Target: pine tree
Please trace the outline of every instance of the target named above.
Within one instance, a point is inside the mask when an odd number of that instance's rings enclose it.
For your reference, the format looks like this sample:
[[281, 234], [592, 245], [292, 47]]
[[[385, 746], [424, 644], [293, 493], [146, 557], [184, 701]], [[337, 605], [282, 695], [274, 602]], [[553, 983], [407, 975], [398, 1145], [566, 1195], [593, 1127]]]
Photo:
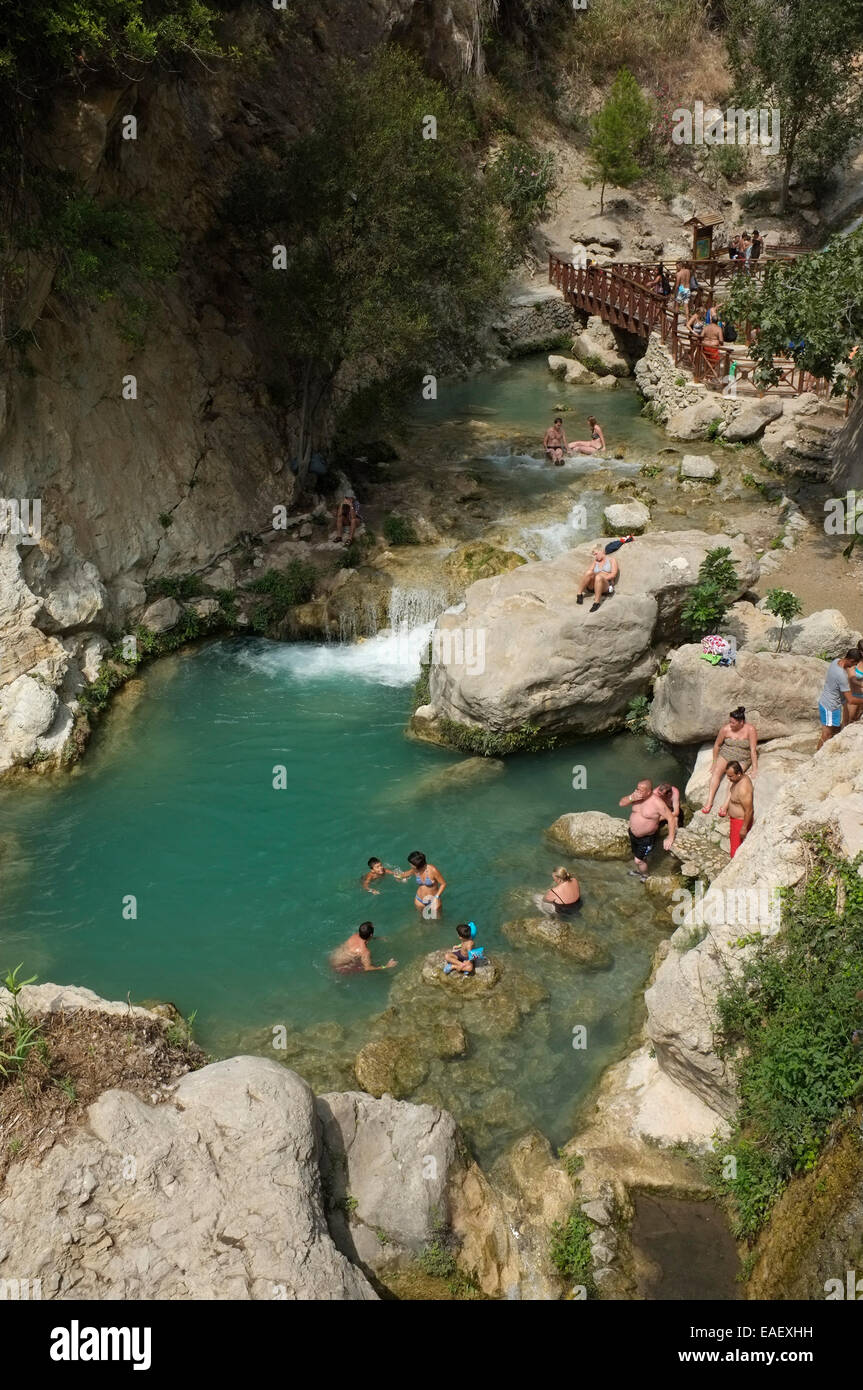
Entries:
[[627, 188], [640, 177], [642, 172], [636, 158], [639, 149], [649, 134], [651, 122], [651, 105], [644, 96], [634, 76], [627, 69], [623, 68], [618, 71], [606, 102], [592, 122], [589, 150], [591, 168], [585, 183], [591, 188], [598, 181], [601, 185], [600, 212], [604, 212], [604, 195], [607, 184]]

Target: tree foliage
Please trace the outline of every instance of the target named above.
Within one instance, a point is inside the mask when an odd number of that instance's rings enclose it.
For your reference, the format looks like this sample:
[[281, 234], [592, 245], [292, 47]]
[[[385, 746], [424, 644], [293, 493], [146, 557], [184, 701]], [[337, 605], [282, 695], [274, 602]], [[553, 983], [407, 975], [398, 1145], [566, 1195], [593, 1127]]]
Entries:
[[[351, 361], [354, 391], [359, 381], [419, 387], [423, 373], [437, 374], [466, 345], [501, 282], [506, 257], [503, 235], [470, 159], [471, 128], [460, 100], [424, 74], [415, 59], [401, 50], [383, 50], [365, 72], [346, 65], [332, 83], [331, 96], [314, 131], [285, 149], [275, 162], [259, 161], [245, 169], [228, 202], [227, 217], [241, 234], [247, 263], [263, 267], [253, 274], [283, 386], [282, 398], [299, 412], [298, 457], [304, 468], [334, 397], [336, 379], [344, 363]], [[272, 247], [284, 246], [284, 268], [272, 268]], [[437, 120], [436, 138], [422, 138], [429, 115]]]
[[863, 76], [858, 53], [863, 35], [863, 0], [728, 0], [728, 46], [738, 99], [744, 107], [763, 107], [779, 109], [783, 166], [781, 205], [784, 211], [792, 174], [796, 169], [803, 177], [823, 177], [846, 153], [863, 128]]
[[604, 195], [607, 184], [627, 188], [643, 174], [635, 156], [650, 134], [652, 111], [651, 103], [643, 94], [634, 76], [623, 67], [618, 72], [606, 101], [592, 122], [589, 146], [590, 173], [585, 181], [590, 188], [598, 181], [601, 185], [600, 212], [604, 211]]
[[769, 267], [763, 279], [745, 275], [734, 276], [725, 316], [737, 323], [748, 321], [758, 327], [757, 340], [749, 348], [759, 367], [760, 378], [769, 384], [779, 379], [773, 357], [791, 357], [797, 365], [814, 376], [832, 381], [834, 394], [846, 394], [863, 379], [863, 228], [847, 236], [833, 238], [823, 251], [800, 257], [790, 264], [777, 263]]

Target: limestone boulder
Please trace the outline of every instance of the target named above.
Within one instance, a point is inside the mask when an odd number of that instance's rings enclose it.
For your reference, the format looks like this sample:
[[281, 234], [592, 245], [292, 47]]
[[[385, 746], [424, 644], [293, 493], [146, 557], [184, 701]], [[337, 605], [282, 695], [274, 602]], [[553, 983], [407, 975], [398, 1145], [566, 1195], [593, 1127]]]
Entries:
[[484, 956], [476, 961], [476, 967], [472, 976], [454, 971], [446, 973], [444, 969], [445, 963], [446, 948], [429, 953], [423, 962], [421, 976], [424, 983], [456, 993], [458, 998], [472, 998], [484, 995], [495, 989], [499, 985], [502, 975], [500, 964], [491, 957]]
[[470, 1163], [451, 1114], [436, 1107], [406, 1103], [385, 1095], [381, 1100], [359, 1092], [324, 1094], [316, 1100], [322, 1140], [321, 1171], [331, 1229], [338, 1248], [351, 1260], [376, 1269], [405, 1263], [435, 1239], [440, 1223], [448, 1217], [448, 1189], [457, 1176], [455, 1170]]
[[597, 316], [592, 316], [588, 321], [586, 328], [573, 342], [573, 353], [578, 360], [591, 371], [600, 376], [610, 375], [620, 377], [631, 375], [629, 363], [619, 348], [611, 327]]
[[605, 533], [611, 536], [620, 536], [630, 534], [641, 535], [650, 522], [650, 511], [644, 503], [636, 500], [613, 504], [604, 508], [603, 517]]
[[[740, 576], [740, 594], [757, 580], [758, 563], [744, 541], [695, 531], [646, 534], [618, 552], [621, 574], [615, 593], [593, 614], [589, 598], [580, 606], [575, 601], [583, 575], [592, 562], [591, 545], [580, 546], [552, 560], [527, 564], [505, 575], [475, 583], [466, 591], [464, 606], [439, 618], [435, 638], [443, 658], [430, 667], [430, 702], [438, 730], [443, 720], [502, 733], [518, 734], [527, 725], [549, 734], [597, 733], [621, 726], [630, 699], [647, 690], [658, 663], [654, 644], [674, 639], [678, 631], [680, 612], [708, 549], [727, 544]], [[412, 726], [418, 736], [435, 736], [426, 717]]]
[[630, 851], [626, 821], [621, 818], [594, 811], [566, 814], [558, 818], [549, 829], [548, 836], [559, 844], [572, 856], [600, 859], [623, 859], [629, 857]]
[[735, 667], [715, 667], [703, 659], [700, 644], [689, 644], [674, 651], [667, 672], [656, 681], [649, 723], [655, 736], [672, 745], [689, 745], [715, 739], [717, 731], [727, 720], [729, 711], [742, 704], [762, 739], [770, 739], [811, 730], [817, 723], [817, 702], [826, 672], [826, 664], [814, 658], [784, 653], [739, 652]]
[[459, 547], [448, 556], [444, 566], [458, 588], [466, 587], [477, 580], [488, 578], [513, 570], [526, 562], [522, 555], [479, 541], [473, 541]]
[[577, 359], [554, 355], [549, 355], [548, 360], [549, 369], [552, 373], [563, 378], [566, 384], [584, 384], [593, 383], [596, 379], [593, 373]]
[[691, 480], [707, 482], [716, 482], [719, 477], [719, 468], [715, 461], [708, 456], [684, 455], [680, 467], [680, 479], [685, 480]]
[[744, 442], [759, 437], [767, 425], [776, 420], [783, 414], [783, 400], [777, 396], [766, 396], [759, 399], [745, 400], [724, 431], [723, 438], [729, 442]]
[[50, 730], [58, 710], [59, 700], [56, 692], [47, 684], [28, 675], [21, 675], [8, 685], [0, 688], [0, 772], [29, 761], [37, 751], [39, 738]]
[[105, 607], [107, 595], [96, 567], [87, 561], [76, 565], [64, 565], [49, 574], [50, 586], [42, 588], [41, 607], [38, 617], [39, 627], [48, 632], [63, 632], [96, 624]]
[[610, 967], [612, 959], [608, 950], [592, 933], [579, 927], [576, 920], [565, 920], [555, 916], [543, 915], [517, 919], [503, 924], [501, 931], [514, 946], [547, 947], [587, 969], [605, 969]]
[[152, 632], [160, 634], [170, 630], [175, 627], [180, 618], [182, 610], [178, 602], [173, 597], [164, 597], [157, 600], [146, 608], [141, 618], [142, 625]]
[[[237, 1056], [183, 1077], [169, 1100], [154, 1106], [123, 1090], [107, 1091], [88, 1109], [87, 1121], [42, 1155], [40, 1163], [13, 1163], [6, 1177], [0, 1223], [0, 1276], [42, 1277], [42, 1299], [195, 1300], [374, 1300], [377, 1296], [363, 1273], [336, 1247], [327, 1224], [318, 1165], [318, 1124], [312, 1092], [298, 1076], [270, 1059]], [[128, 1156], [134, 1157], [134, 1176], [128, 1177]]]
[[[861, 636], [860, 632], [852, 627], [840, 610], [829, 609], [816, 612], [787, 624], [782, 635], [782, 648], [795, 654], [830, 659], [843, 655], [849, 649], [856, 646]], [[775, 649], [780, 633], [778, 620], [769, 615], [772, 625], [768, 636], [771, 646]]]
[[666, 421], [666, 430], [672, 437], [683, 440], [705, 439], [711, 426], [722, 419], [722, 411], [712, 399], [705, 398], [672, 412]]

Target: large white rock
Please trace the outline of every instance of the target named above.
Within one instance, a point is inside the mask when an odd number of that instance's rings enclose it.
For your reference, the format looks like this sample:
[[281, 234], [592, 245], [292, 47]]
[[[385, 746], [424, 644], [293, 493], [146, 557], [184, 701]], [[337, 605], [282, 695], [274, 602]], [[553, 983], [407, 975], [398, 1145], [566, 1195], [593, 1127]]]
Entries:
[[711, 398], [704, 398], [671, 413], [666, 423], [666, 430], [672, 437], [683, 440], [705, 439], [711, 426], [723, 418], [723, 411]]
[[648, 534], [618, 551], [621, 573], [616, 593], [593, 614], [589, 597], [580, 607], [575, 603], [579, 585], [591, 559], [591, 545], [581, 546], [550, 561], [529, 564], [469, 586], [462, 609], [439, 618], [434, 641], [437, 655], [430, 672], [430, 703], [438, 717], [503, 733], [518, 732], [526, 722], [545, 732], [588, 733], [619, 727], [630, 698], [645, 691], [658, 661], [652, 645], [675, 632], [683, 604], [708, 549], [727, 544], [739, 572], [741, 594], [755, 582], [759, 570], [751, 550], [739, 539], [692, 531]]
[[626, 820], [600, 812], [565, 813], [553, 823], [548, 832], [549, 837], [564, 848], [569, 855], [601, 859], [624, 858], [629, 857], [630, 851]]
[[160, 634], [173, 628], [179, 620], [182, 611], [180, 606], [173, 597], [163, 597], [148, 606], [142, 615], [141, 622], [143, 626], [155, 633]]
[[733, 708], [743, 704], [749, 720], [756, 726], [760, 739], [770, 739], [811, 730], [818, 722], [817, 701], [826, 673], [826, 663], [806, 656], [739, 651], [735, 667], [716, 667], [703, 659], [700, 644], [689, 644], [675, 650], [666, 673], [656, 681], [649, 722], [655, 735], [671, 745], [689, 745], [713, 739]]
[[57, 694], [50, 686], [27, 675], [22, 675], [0, 690], [0, 772], [28, 761], [37, 751], [39, 737], [52, 727], [59, 703]]
[[[0, 1276], [42, 1278], [42, 1298], [153, 1300], [217, 1299], [374, 1300], [377, 1296], [363, 1273], [336, 1248], [326, 1223], [317, 1158], [317, 1128], [313, 1094], [299, 1077], [272, 1060], [238, 1056], [186, 1076], [178, 1083], [171, 1100], [154, 1106], [123, 1090], [106, 1091], [88, 1110], [87, 1122], [42, 1156], [40, 1163], [13, 1163], [6, 1178], [0, 1215]], [[130, 1154], [136, 1162], [131, 1180], [125, 1166]]]
[[684, 455], [680, 468], [680, 477], [683, 479], [705, 481], [715, 481], [719, 474], [719, 467], [709, 456]]
[[783, 402], [780, 396], [766, 396], [765, 397], [745, 400], [724, 432], [723, 437], [727, 442], [737, 442], [746, 441], [758, 437], [767, 425], [779, 418], [783, 412]]
[[619, 377], [627, 376], [631, 373], [629, 363], [618, 347], [611, 327], [596, 315], [588, 319], [586, 329], [573, 340], [573, 352], [576, 358], [589, 369], [601, 376], [610, 374]]
[[641, 534], [649, 523], [651, 518], [649, 509], [645, 504], [637, 500], [612, 504], [604, 508], [603, 517], [608, 534], [618, 536], [629, 534]]
[[96, 624], [106, 602], [106, 593], [96, 567], [88, 562], [63, 566], [49, 573], [49, 587], [42, 587], [42, 604], [39, 619], [40, 625], [47, 631], [59, 632]]

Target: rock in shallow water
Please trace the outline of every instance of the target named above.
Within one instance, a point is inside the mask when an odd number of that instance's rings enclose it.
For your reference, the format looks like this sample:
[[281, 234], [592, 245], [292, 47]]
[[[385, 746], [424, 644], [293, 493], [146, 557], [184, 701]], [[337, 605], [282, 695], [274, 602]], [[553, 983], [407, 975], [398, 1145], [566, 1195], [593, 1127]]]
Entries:
[[505, 923], [502, 928], [503, 933], [513, 944], [523, 946], [537, 945], [551, 948], [586, 968], [595, 969], [605, 969], [611, 966], [612, 958], [607, 949], [589, 932], [569, 921], [556, 917], [544, 916], [523, 918]]
[[549, 829], [548, 835], [573, 855], [599, 859], [628, 858], [630, 851], [626, 820], [600, 812], [592, 812], [568, 813], [558, 818]]

